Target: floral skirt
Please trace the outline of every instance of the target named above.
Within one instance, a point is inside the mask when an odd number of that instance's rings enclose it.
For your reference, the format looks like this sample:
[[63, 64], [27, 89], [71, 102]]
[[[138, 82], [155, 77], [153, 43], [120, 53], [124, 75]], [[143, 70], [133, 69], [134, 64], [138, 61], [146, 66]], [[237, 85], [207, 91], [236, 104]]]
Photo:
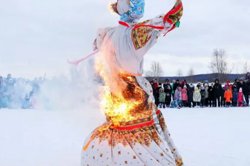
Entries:
[[136, 166], [182, 166], [183, 164], [182, 160], [175, 147], [166, 126], [164, 119], [160, 111], [159, 110], [154, 112], [156, 113], [150, 117], [122, 123], [118, 126], [115, 126], [107, 122], [98, 128], [93, 131], [91, 135], [86, 141], [83, 147], [82, 151], [81, 166], [121, 166], [125, 165]]

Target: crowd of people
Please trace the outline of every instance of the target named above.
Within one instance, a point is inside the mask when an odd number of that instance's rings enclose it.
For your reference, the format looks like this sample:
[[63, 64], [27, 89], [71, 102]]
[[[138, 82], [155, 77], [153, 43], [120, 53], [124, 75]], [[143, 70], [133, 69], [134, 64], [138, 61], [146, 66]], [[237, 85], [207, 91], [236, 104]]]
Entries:
[[[250, 73], [247, 73], [245, 77], [240, 79], [235, 79], [234, 82], [228, 81], [222, 85], [219, 80], [220, 79], [215, 79], [215, 81], [210, 83], [206, 81], [202, 83], [189, 83], [185, 80], [182, 81], [178, 80], [174, 80], [171, 82], [167, 78], [164, 83], [159, 83], [156, 78], [150, 82], [152, 86], [156, 105], [161, 108], [165, 108], [168, 107], [172, 108], [191, 107], [240, 107], [249, 106], [250, 88]], [[0, 76], [0, 108], [22, 108], [24, 109], [33, 108], [35, 101], [35, 97], [38, 93], [43, 79], [28, 80], [21, 78], [13, 78], [10, 73], [5, 77]]]
[[13, 78], [10, 73], [9, 75], [8, 73], [7, 77], [0, 76], [0, 109], [3, 108], [21, 108], [25, 109], [32, 108], [34, 103], [34, 96], [38, 93], [39, 89], [39, 85], [41, 81], [41, 80], [36, 79], [31, 81], [32, 80], [28, 80], [21, 78]]
[[172, 107], [170, 108], [193, 107], [238, 107], [249, 106], [250, 88], [250, 73], [247, 73], [245, 77], [246, 78], [236, 79], [232, 82], [228, 80], [225, 84], [221, 84], [219, 79], [215, 79], [215, 81], [210, 83], [206, 81], [206, 82], [194, 84], [193, 83], [189, 83], [185, 80], [182, 81], [178, 80], [174, 80], [171, 82], [167, 78], [164, 83], [159, 83], [156, 78], [150, 82], [152, 86], [156, 104], [159, 108]]

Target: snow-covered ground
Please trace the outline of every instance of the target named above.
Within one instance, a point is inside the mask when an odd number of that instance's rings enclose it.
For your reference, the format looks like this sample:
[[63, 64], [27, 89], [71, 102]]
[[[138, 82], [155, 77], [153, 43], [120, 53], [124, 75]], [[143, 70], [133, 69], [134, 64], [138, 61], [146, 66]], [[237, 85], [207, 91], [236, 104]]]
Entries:
[[[88, 134], [104, 120], [100, 113], [94, 112], [91, 110], [73, 111], [53, 111], [31, 110], [0, 110], [0, 166], [80, 166], [80, 155], [82, 143]], [[250, 166], [250, 108], [212, 108], [200, 109], [183, 109], [179, 110], [171, 109], [162, 110], [166, 119], [173, 138], [183, 157], [186, 166]]]

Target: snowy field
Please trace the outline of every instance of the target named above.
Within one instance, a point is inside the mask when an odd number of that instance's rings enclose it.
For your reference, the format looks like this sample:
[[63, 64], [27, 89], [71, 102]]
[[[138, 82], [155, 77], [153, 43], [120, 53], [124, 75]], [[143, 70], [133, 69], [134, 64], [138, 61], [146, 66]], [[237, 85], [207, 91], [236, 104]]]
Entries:
[[[0, 110], [0, 166], [80, 166], [80, 154], [83, 141], [88, 134], [105, 119], [98, 113], [90, 110], [74, 111], [53, 111], [31, 110]], [[183, 157], [186, 166], [250, 166], [250, 108], [239, 108], [196, 109], [184, 109], [178, 110], [172, 109], [162, 110], [165, 116], [170, 130], [177, 146]]]

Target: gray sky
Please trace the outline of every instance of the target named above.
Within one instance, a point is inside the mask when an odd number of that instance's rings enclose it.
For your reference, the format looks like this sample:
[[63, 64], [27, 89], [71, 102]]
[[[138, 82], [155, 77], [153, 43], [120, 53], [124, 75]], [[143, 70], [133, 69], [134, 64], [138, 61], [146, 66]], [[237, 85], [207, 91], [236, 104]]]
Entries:
[[[92, 51], [92, 42], [96, 34], [98, 28], [117, 25], [118, 16], [110, 13], [108, 9], [109, 0], [75, 0], [71, 1], [65, 0], [7, 0], [0, 0], [0, 75], [5, 75], [10, 72], [15, 76], [33, 77], [45, 75], [49, 76], [60, 75], [67, 72], [69, 67], [67, 63], [67, 59], [76, 59], [85, 55]], [[250, 66], [250, 37], [249, 33], [250, 25], [250, 0], [183, 0], [184, 6], [184, 15], [181, 21], [181, 27], [170, 33], [165, 37], [160, 39], [157, 45], [146, 55], [144, 67], [145, 71], [149, 68], [152, 61], [159, 61], [163, 67], [165, 75], [177, 75], [177, 72], [180, 68], [185, 76], [189, 69], [193, 68], [195, 73], [209, 73], [209, 62], [214, 49], [221, 48], [226, 50], [231, 67], [235, 73], [242, 72], [245, 60]], [[144, 19], [151, 18], [165, 12], [172, 7], [174, 1], [154, 0], [146, 0], [146, 11]]]

